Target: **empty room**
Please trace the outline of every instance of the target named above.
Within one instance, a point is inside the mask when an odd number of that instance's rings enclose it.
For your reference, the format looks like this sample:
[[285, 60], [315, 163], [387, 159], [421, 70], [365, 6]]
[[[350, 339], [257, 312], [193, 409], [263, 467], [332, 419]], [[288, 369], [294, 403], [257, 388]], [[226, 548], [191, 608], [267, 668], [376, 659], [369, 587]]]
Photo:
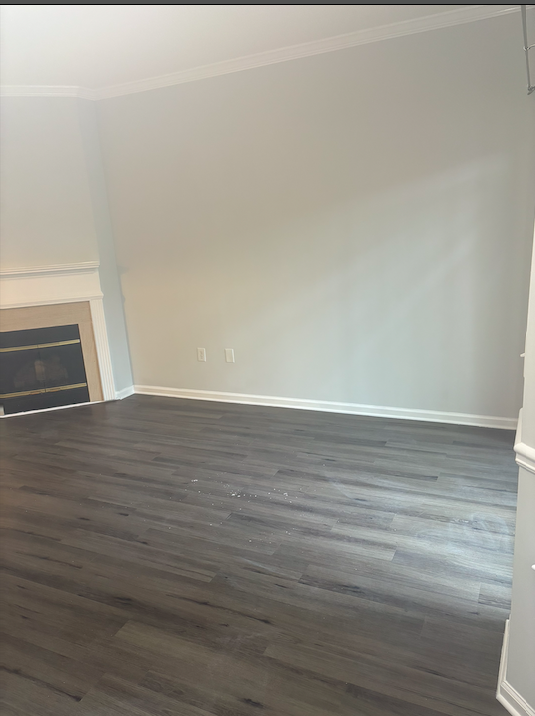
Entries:
[[12, 716], [535, 716], [535, 284], [532, 257], [535, 211], [535, 6], [502, 5], [3, 5], [1, 26], [0, 447], [2, 471], [0, 510], [0, 715]]

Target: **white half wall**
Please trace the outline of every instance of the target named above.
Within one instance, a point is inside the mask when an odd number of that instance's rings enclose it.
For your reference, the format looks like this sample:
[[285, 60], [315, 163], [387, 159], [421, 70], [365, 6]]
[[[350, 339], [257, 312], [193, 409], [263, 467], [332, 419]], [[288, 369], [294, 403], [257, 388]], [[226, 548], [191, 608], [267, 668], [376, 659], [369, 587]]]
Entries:
[[526, 344], [524, 398], [515, 447], [516, 457], [519, 467], [519, 475], [512, 592], [511, 617], [505, 633], [498, 691], [498, 698], [513, 716], [535, 716], [535, 253], [532, 268]]
[[502, 656], [502, 665], [498, 687], [498, 698], [514, 716], [535, 716], [535, 686], [534, 682], [535, 664], [535, 572], [532, 567], [535, 563], [535, 473], [520, 467], [515, 540], [511, 617], [504, 638], [504, 652]]
[[[99, 122], [136, 385], [377, 406], [516, 419], [521, 402], [522, 372], [534, 187], [533, 97], [526, 97], [524, 61], [517, 15], [513, 15], [372, 44], [99, 102]], [[236, 363], [225, 363], [224, 348], [235, 349]], [[197, 362], [196, 347], [206, 347], [207, 363]]]

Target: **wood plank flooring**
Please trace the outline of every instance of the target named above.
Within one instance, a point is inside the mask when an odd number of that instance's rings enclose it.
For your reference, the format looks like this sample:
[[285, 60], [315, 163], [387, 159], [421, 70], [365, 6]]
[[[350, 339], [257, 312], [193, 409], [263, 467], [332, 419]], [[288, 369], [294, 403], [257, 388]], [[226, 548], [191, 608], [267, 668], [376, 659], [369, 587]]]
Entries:
[[513, 432], [260, 407], [134, 396], [123, 401], [0, 420], [3, 466], [1, 529], [2, 716], [498, 716], [506, 712], [494, 699], [502, 637], [509, 608], [517, 472], [512, 453]]

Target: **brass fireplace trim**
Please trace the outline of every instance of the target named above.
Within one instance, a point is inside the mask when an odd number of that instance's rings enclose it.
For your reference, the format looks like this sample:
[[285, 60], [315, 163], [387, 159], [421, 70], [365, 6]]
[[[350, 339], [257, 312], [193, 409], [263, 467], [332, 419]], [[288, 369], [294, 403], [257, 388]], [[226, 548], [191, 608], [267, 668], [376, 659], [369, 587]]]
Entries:
[[0, 394], [0, 399], [5, 399], [15, 397], [19, 397], [32, 395], [36, 395], [44, 393], [63, 391], [73, 389], [79, 388], [88, 386], [86, 382], [81, 383], [43, 388], [33, 390], [14, 392], [12, 393]]
[[21, 346], [2, 348], [0, 348], [0, 353], [30, 350], [68, 345], [76, 344], [81, 342], [80, 339], [74, 339], [72, 340], [60, 341], [42, 344], [38, 344]]
[[[5, 332], [65, 325], [78, 324], [86, 374], [88, 390], [91, 402], [103, 400], [103, 394], [89, 301], [4, 309], [0, 309], [0, 330]], [[29, 345], [21, 348], [29, 348]]]

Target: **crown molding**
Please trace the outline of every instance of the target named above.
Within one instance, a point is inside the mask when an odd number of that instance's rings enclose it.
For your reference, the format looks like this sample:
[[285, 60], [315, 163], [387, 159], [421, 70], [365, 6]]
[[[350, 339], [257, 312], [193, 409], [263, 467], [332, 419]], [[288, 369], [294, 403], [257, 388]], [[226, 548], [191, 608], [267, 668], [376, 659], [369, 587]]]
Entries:
[[100, 265], [99, 261], [91, 261], [89, 262], [84, 262], [33, 267], [19, 267], [0, 271], [0, 278], [5, 279], [14, 279], [19, 278], [78, 274], [98, 271]]
[[520, 6], [500, 6], [487, 5], [468, 7], [430, 16], [404, 21], [309, 42], [202, 66], [166, 75], [104, 88], [96, 91], [97, 99], [104, 99], [166, 87], [283, 62], [331, 52], [390, 39], [500, 16], [520, 11]]
[[42, 86], [38, 85], [32, 86], [28, 85], [14, 86], [5, 85], [0, 88], [0, 96], [5, 97], [59, 97], [78, 98], [90, 100], [97, 100], [97, 94], [94, 90], [86, 88], [73, 86]]
[[21, 96], [74, 97], [92, 100], [100, 100], [162, 88], [302, 58], [372, 43], [491, 18], [499, 17], [520, 11], [520, 6], [502, 5], [475, 5], [422, 17], [344, 34], [332, 37], [201, 66], [169, 74], [97, 89], [66, 86], [4, 86], [1, 90], [2, 96]]

